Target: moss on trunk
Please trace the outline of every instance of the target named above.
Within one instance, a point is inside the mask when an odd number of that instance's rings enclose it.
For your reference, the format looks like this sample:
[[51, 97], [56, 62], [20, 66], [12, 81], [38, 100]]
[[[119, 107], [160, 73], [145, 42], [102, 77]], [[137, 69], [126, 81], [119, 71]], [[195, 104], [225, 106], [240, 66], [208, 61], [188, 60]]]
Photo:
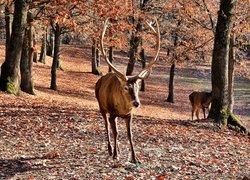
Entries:
[[222, 108], [222, 111], [221, 109], [220, 113], [218, 117], [220, 117], [215, 120], [220, 124], [220, 126], [221, 128], [226, 127], [228, 124], [228, 120], [227, 120], [229, 116], [229, 114], [227, 108]]
[[8, 76], [7, 81], [6, 91], [11, 94], [18, 95], [18, 93], [17, 92], [14, 84], [10, 77], [9, 78]]
[[228, 128], [233, 129], [237, 131], [239, 131], [249, 136], [250, 134], [249, 130], [247, 128], [238, 117], [235, 117], [237, 116], [232, 113], [230, 111], [229, 114], [227, 121], [227, 124]]
[[229, 109], [224, 109], [220, 111], [220, 115], [221, 119], [219, 121], [217, 119], [217, 123], [218, 122], [220, 123], [220, 127], [222, 128], [226, 127], [230, 129], [232, 129], [236, 131], [241, 132], [247, 135], [250, 135], [249, 130], [247, 128], [237, 116], [231, 112], [230, 111]]

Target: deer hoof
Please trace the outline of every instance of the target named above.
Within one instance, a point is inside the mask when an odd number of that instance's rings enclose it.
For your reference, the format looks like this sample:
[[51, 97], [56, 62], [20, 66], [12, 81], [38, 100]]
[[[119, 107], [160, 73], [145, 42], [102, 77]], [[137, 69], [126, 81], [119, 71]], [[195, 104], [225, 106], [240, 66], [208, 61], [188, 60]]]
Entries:
[[119, 160], [119, 158], [116, 154], [116, 156], [113, 156], [114, 161], [115, 160]]

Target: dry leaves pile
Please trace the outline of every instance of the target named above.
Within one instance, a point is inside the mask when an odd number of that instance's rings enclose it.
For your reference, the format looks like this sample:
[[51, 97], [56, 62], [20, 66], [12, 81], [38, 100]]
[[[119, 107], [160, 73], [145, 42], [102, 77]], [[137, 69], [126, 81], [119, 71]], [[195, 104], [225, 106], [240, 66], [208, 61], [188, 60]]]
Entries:
[[[34, 75], [36, 90], [36, 97], [25, 94], [18, 97], [0, 92], [0, 179], [91, 179], [173, 179], [213, 179], [218, 178], [222, 179], [250, 177], [250, 138], [229, 130], [221, 130], [210, 120], [190, 120], [190, 106], [187, 98], [194, 85], [184, 79], [177, 79], [175, 87], [175, 104], [169, 104], [163, 101], [167, 98], [167, 79], [168, 71], [163, 61], [155, 69], [151, 78], [147, 81], [146, 92], [140, 94], [142, 105], [140, 109], [136, 110], [133, 122], [133, 129], [136, 152], [142, 164], [136, 165], [129, 163], [130, 150], [126, 135], [125, 124], [121, 119], [118, 120], [120, 153], [120, 159], [115, 161], [108, 156], [104, 124], [99, 112], [97, 103], [94, 96], [94, 84], [99, 77], [90, 74], [90, 49], [83, 49], [71, 47], [64, 47], [62, 54], [62, 65], [65, 71], [58, 71], [58, 91], [54, 92], [48, 89], [50, 82], [50, 67], [51, 59], [47, 59], [47, 65], [39, 64], [34, 64]], [[237, 111], [245, 121], [249, 120], [249, 107], [241, 101], [236, 107]], [[184, 69], [177, 72], [177, 76], [185, 71], [194, 78], [195, 74]], [[202, 70], [200, 75], [205, 74], [206, 70]], [[3, 62], [3, 56], [0, 56], [0, 61]], [[118, 62], [122, 62], [121, 56]], [[106, 67], [102, 69], [106, 71]]]

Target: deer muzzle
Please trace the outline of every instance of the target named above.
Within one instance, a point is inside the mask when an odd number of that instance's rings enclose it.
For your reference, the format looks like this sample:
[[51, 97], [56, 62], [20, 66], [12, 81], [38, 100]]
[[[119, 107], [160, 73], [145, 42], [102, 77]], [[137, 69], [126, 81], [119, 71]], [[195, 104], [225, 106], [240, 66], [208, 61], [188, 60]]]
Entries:
[[140, 106], [140, 102], [135, 100], [134, 102], [133, 100], [133, 106], [137, 108], [138, 107]]

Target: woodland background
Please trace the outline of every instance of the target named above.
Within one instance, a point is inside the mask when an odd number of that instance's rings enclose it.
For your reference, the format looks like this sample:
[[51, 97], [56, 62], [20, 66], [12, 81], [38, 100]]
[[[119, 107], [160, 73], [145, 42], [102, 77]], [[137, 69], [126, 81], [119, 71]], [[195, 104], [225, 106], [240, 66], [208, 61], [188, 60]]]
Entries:
[[[219, 2], [193, 1], [176, 1], [144, 1], [147, 3], [128, 1], [71, 1], [27, 1], [30, 5], [29, 10], [34, 18], [32, 26], [36, 41], [32, 46], [32, 53], [40, 55], [44, 38], [49, 50], [51, 32], [55, 34], [59, 26], [61, 42], [60, 47], [60, 56], [47, 55], [45, 59], [38, 57], [33, 63], [31, 76], [33, 82], [32, 93], [23, 93], [19, 97], [0, 91], [0, 178], [7, 179], [112, 179], [177, 179], [181, 178], [200, 179], [229, 178], [236, 179], [249, 178], [250, 155], [250, 144], [249, 137], [239, 132], [228, 129], [222, 129], [211, 119], [191, 120], [191, 107], [187, 96], [194, 90], [211, 91], [211, 60], [216, 21]], [[107, 66], [98, 55], [98, 39], [103, 21], [107, 17], [125, 16], [129, 13], [138, 16], [144, 13], [157, 16], [161, 29], [162, 51], [150, 77], [146, 82], [145, 91], [140, 93], [142, 107], [134, 111], [133, 129], [136, 152], [143, 164], [137, 165], [129, 163], [129, 146], [127, 140], [124, 121], [118, 121], [121, 156], [119, 161], [112, 160], [108, 155], [103, 121], [98, 110], [98, 105], [94, 95], [95, 82], [101, 77], [95, 74], [108, 72]], [[239, 1], [237, 5], [237, 16], [233, 29], [236, 35], [235, 48], [235, 59], [234, 112], [249, 129], [250, 110], [249, 41], [249, 5], [244, 1]], [[136, 28], [121, 23], [107, 36], [113, 39], [106, 42], [113, 50], [113, 56], [114, 62], [117, 67], [126, 71], [130, 49], [128, 40], [133, 34], [119, 34], [123, 29], [136, 30]], [[4, 21], [7, 6], [13, 13], [13, 5], [11, 1], [2, 2], [1, 34], [0, 63], [4, 63], [5, 57], [6, 21]], [[170, 65], [175, 64], [174, 103], [166, 102], [169, 92]], [[139, 50], [145, 49], [147, 60], [151, 57], [153, 38], [141, 32], [143, 36], [143, 46], [139, 46]], [[51, 74], [54, 60], [61, 62], [56, 71], [56, 86], [52, 86]], [[141, 69], [141, 62], [135, 62], [135, 72]], [[99, 64], [96, 70], [93, 64], [93, 60], [99, 60]], [[136, 25], [139, 18], [135, 18]], [[139, 59], [136, 53], [135, 58]]]

